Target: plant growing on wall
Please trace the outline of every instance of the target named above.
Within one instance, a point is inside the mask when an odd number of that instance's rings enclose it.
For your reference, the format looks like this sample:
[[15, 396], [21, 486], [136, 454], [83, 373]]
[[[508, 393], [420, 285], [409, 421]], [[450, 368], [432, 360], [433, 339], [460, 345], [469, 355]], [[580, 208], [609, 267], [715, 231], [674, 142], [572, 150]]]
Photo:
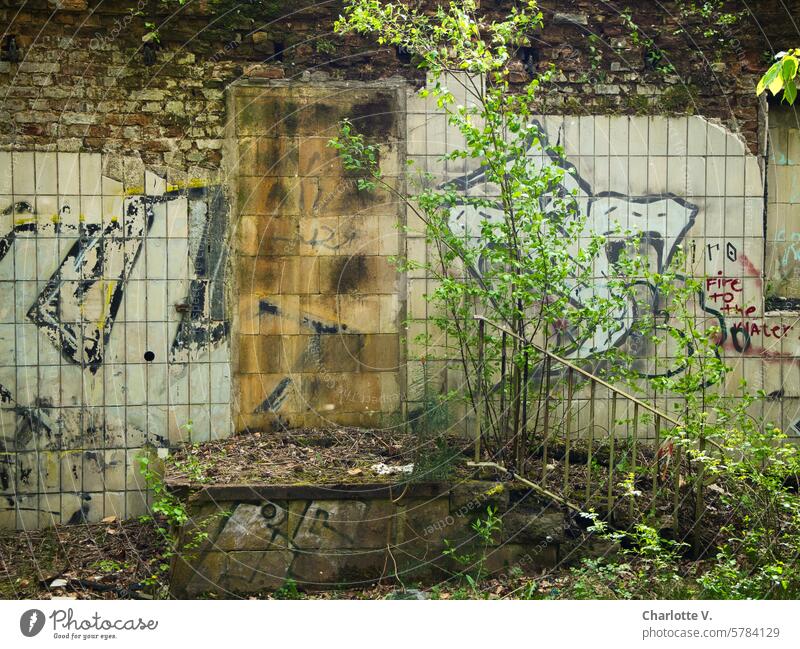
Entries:
[[[541, 386], [543, 349], [575, 357], [592, 355], [594, 361], [615, 356], [614, 342], [628, 319], [632, 293], [630, 276], [638, 272], [642, 259], [624, 246], [609, 266], [605, 246], [611, 233], [635, 242], [636, 236], [611, 218], [609, 229], [617, 232], [596, 232], [575, 197], [576, 180], [557, 147], [549, 147], [531, 110], [540, 85], [553, 71], [534, 78], [519, 93], [509, 93], [509, 66], [519, 48], [530, 46], [530, 36], [542, 26], [542, 16], [533, 0], [519, 4], [503, 21], [483, 21], [473, 0], [440, 6], [431, 15], [400, 4], [361, 0], [348, 3], [336, 30], [375, 35], [379, 43], [403, 48], [414, 53], [431, 78], [431, 87], [420, 94], [432, 97], [461, 137], [462, 145], [451, 149], [442, 159], [451, 165], [467, 161], [473, 171], [459, 181], [438, 183], [432, 174], [422, 174], [417, 194], [403, 195], [381, 176], [378, 144], [369, 144], [346, 123], [331, 144], [340, 151], [345, 168], [359, 173], [361, 190], [380, 185], [407, 203], [425, 225], [425, 234], [435, 254], [431, 264], [403, 261], [407, 268], [423, 265], [437, 285], [429, 294], [429, 319], [453, 344], [443, 355], [460, 359], [463, 390], [470, 407], [479, 412], [492, 454], [522, 468], [532, 448], [527, 423], [536, 416], [529, 406], [540, 411], [551, 405]], [[465, 105], [456, 101], [453, 73], [463, 74], [467, 100]], [[509, 332], [483, 331], [474, 316], [484, 315]]]
[[782, 97], [788, 104], [793, 105], [798, 93], [796, 82], [800, 60], [800, 48], [794, 48], [776, 55], [776, 60], [762, 77], [757, 85], [756, 94], [761, 95], [767, 90], [775, 96], [782, 92]]

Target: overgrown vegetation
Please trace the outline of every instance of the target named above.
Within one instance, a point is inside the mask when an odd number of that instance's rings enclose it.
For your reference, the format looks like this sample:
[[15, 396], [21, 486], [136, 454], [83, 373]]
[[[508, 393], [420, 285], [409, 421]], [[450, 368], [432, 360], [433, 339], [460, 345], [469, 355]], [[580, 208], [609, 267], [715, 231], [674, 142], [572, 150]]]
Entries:
[[[655, 433], [660, 441], [646, 464], [625, 450], [614, 455], [613, 436], [595, 451], [591, 436], [587, 444], [586, 509], [594, 502], [592, 474], [608, 475], [607, 504], [591, 531], [621, 546], [616, 558], [588, 560], [574, 572], [560, 596], [603, 597], [797, 597], [800, 579], [791, 567], [800, 553], [799, 455], [774, 425], [751, 416], [757, 396], [725, 389], [728, 370], [719, 352], [725, 329], [705, 319], [700, 283], [690, 277], [685, 256], [678, 247], [663, 269], [650, 264], [644, 232], [611, 216], [601, 232], [588, 220], [578, 198], [579, 187], [559, 148], [547, 142], [531, 111], [539, 86], [553, 71], [532, 80], [521, 92], [509, 92], [508, 64], [543, 23], [535, 2], [522, 2], [502, 22], [484, 22], [475, 3], [467, 0], [423, 14], [401, 3], [351, 0], [336, 29], [373, 35], [379, 44], [401, 47], [413, 54], [431, 81], [421, 94], [433, 98], [462, 142], [442, 156], [442, 166], [457, 162], [469, 168], [463, 180], [442, 182], [434, 173], [421, 173], [417, 190], [405, 196], [384, 180], [379, 165], [379, 143], [366, 142], [347, 122], [331, 144], [343, 154], [344, 167], [362, 177], [362, 189], [382, 188], [404, 201], [423, 225], [432, 261], [401, 260], [405, 270], [424, 270], [435, 286], [428, 294], [428, 334], [422, 342], [441, 350], [438, 360], [461, 365], [460, 386], [448, 385], [450, 398], [462, 397], [477, 418], [484, 441], [483, 455], [525, 474], [535, 465], [547, 476], [547, 418], [555, 412], [553, 383], [564, 380], [544, 358], [552, 352], [671, 405], [670, 426]], [[614, 344], [625, 326], [638, 335], [656, 359], [658, 349], [670, 348], [671, 367], [652, 370]], [[740, 19], [735, 14], [715, 15], [718, 3], [685, 3], [686, 13], [710, 23], [708, 37], [728, 38], [727, 29]], [[795, 52], [759, 87], [794, 87]], [[657, 412], [633, 421], [611, 417], [611, 426], [635, 423], [652, 428], [666, 419]], [[630, 26], [658, 69], [663, 59], [630, 19]], [[481, 317], [501, 328], [485, 330]]]

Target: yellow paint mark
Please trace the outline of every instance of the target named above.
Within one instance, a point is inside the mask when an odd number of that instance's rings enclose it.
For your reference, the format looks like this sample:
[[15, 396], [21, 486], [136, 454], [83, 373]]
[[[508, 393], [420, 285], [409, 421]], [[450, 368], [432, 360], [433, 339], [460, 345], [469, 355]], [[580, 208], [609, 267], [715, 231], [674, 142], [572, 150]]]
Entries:
[[107, 316], [107, 312], [110, 306], [114, 286], [114, 282], [108, 282], [106, 285], [106, 293], [104, 303], [98, 325], [99, 330], [103, 331]]
[[52, 214], [50, 218], [51, 222], [55, 224], [61, 223], [61, 219], [59, 214]]
[[80, 213], [78, 218], [79, 222], [85, 222], [86, 218], [84, 214]]
[[[188, 188], [202, 188], [207, 186], [206, 180], [199, 178], [193, 178], [185, 182], [171, 183], [166, 186], [167, 191], [172, 192]], [[128, 196], [139, 195], [145, 194], [145, 188], [142, 186], [132, 186], [125, 189], [124, 194]]]
[[31, 223], [35, 223], [38, 219], [34, 216], [32, 217], [20, 217], [15, 219], [14, 222], [15, 225], [22, 225]]

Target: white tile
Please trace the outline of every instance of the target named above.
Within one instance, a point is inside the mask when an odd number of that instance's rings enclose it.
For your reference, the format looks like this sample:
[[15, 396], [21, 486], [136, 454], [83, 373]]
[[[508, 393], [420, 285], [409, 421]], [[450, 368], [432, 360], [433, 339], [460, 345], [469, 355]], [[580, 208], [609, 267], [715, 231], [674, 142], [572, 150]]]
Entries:
[[125, 365], [105, 363], [101, 369], [104, 379], [104, 403], [108, 406], [120, 406], [125, 404], [125, 393], [124, 388], [126, 379], [125, 372]]
[[147, 237], [145, 245], [146, 278], [151, 279], [167, 279], [167, 263], [168, 257], [167, 240], [162, 238], [157, 238]]
[[647, 192], [653, 194], [663, 193], [667, 192], [667, 156], [652, 156], [647, 158], [648, 164], [648, 179]]
[[725, 194], [728, 196], [745, 196], [745, 160], [744, 156], [735, 156], [726, 156], [725, 175]]
[[188, 247], [188, 239], [172, 239], [168, 241], [167, 250], [167, 277], [170, 279], [181, 279], [189, 276], [190, 269]]
[[230, 406], [226, 404], [212, 404], [210, 407], [210, 414], [211, 426], [210, 435], [211, 439], [222, 439], [228, 437], [232, 434], [232, 420]]
[[12, 157], [11, 152], [0, 151], [0, 194], [13, 194], [12, 179]]
[[147, 401], [149, 405], [163, 405], [169, 403], [168, 376], [168, 366], [166, 362], [152, 362], [147, 364]]
[[64, 195], [80, 195], [80, 171], [79, 154], [75, 153], [64, 153], [60, 152], [57, 154], [58, 162], [58, 186], [59, 194]]
[[643, 156], [648, 154], [648, 118], [641, 116], [635, 116], [630, 118], [629, 127], [629, 154], [632, 156]]
[[34, 152], [13, 152], [12, 156], [13, 172], [13, 193], [18, 196], [26, 194], [35, 194], [35, 177]]
[[37, 280], [36, 263], [37, 259], [36, 252], [36, 239], [29, 237], [17, 237], [14, 245], [15, 249], [14, 262], [15, 260], [15, 277], [19, 280]]
[[91, 153], [80, 153], [80, 194], [83, 196], [91, 195], [98, 196], [102, 194], [102, 158], [101, 154]]
[[145, 193], [149, 196], [159, 196], [164, 194], [166, 190], [166, 179], [159, 176], [145, 169]]
[[54, 195], [58, 193], [57, 153], [51, 152], [36, 152], [35, 156], [36, 178], [36, 193]]
[[706, 159], [706, 189], [705, 194], [709, 196], [723, 196], [725, 192], [725, 178], [726, 158], [723, 156], [708, 156]]
[[667, 190], [672, 193], [682, 196], [686, 195], [687, 191], [687, 167], [688, 161], [686, 157], [680, 156], [668, 156], [667, 161], [667, 169], [668, 179]]
[[210, 399], [211, 403], [224, 404], [230, 402], [231, 394], [231, 378], [230, 365], [227, 363], [210, 363], [211, 377], [211, 388]]
[[668, 138], [667, 153], [671, 156], [686, 156], [688, 148], [687, 144], [688, 120], [686, 117], [672, 117], [668, 119]]
[[703, 156], [689, 156], [687, 159], [687, 171], [686, 194], [692, 196], [702, 196], [706, 194], [706, 176], [707, 158]]
[[658, 116], [649, 117], [648, 134], [648, 155], [653, 156], [663, 156], [667, 155], [668, 149], [667, 145], [668, 137], [668, 122], [667, 118]]
[[764, 195], [762, 175], [757, 158], [748, 155], [745, 159], [745, 181], [744, 192], [745, 196], [760, 197]]
[[80, 209], [79, 220], [88, 224], [101, 224], [103, 221], [102, 216], [103, 212], [102, 207], [102, 197], [99, 195], [87, 195], [85, 194], [80, 197]]
[[707, 122], [703, 117], [693, 116], [688, 119], [687, 155], [693, 155], [704, 156], [707, 151]]
[[746, 197], [744, 200], [744, 236], [762, 236], [763, 231], [764, 213], [764, 202], [762, 197]]
[[580, 154], [582, 157], [593, 156], [595, 152], [594, 139], [595, 141], [595, 124], [594, 117], [582, 116], [579, 119]]
[[190, 403], [209, 403], [210, 397], [210, 368], [208, 363], [194, 362], [190, 364], [189, 379]]
[[595, 156], [605, 156], [609, 154], [610, 148], [610, 118], [605, 116], [594, 116], [594, 150], [593, 152]]
[[179, 238], [188, 236], [188, 219], [187, 204], [184, 199], [179, 201], [171, 201], [166, 204], [166, 210], [167, 236], [171, 238]]
[[72, 228], [77, 228], [80, 221], [81, 207], [80, 195], [72, 195], [68, 196], [58, 196], [59, 212], [59, 219], [62, 225]]
[[726, 155], [727, 143], [727, 134], [725, 128], [718, 124], [707, 122], [707, 155], [712, 156], [722, 156]]
[[629, 121], [627, 117], [611, 117], [610, 122], [610, 154], [613, 156], [627, 156], [629, 151]]
[[129, 363], [125, 366], [126, 378], [126, 384], [125, 388], [127, 405], [142, 405], [147, 403], [147, 366], [141, 363]]

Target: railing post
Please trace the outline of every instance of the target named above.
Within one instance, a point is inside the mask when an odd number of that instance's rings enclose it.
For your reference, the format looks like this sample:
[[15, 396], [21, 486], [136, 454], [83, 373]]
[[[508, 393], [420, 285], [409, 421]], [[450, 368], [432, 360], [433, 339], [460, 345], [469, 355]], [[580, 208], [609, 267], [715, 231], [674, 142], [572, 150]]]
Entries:
[[612, 401], [611, 418], [609, 430], [610, 439], [609, 440], [609, 461], [608, 480], [607, 503], [607, 509], [610, 517], [612, 513], [614, 504], [613, 483], [615, 456], [615, 432], [616, 422], [617, 400], [617, 394], [613, 392]]
[[656, 502], [658, 494], [658, 484], [659, 478], [658, 469], [660, 442], [660, 431], [661, 419], [660, 415], [656, 415], [655, 420], [655, 436], [654, 455], [652, 473], [653, 471], [653, 495], [651, 505], [651, 515], [655, 513], [656, 507]]
[[[693, 552], [695, 558], [699, 558], [701, 550], [702, 542], [700, 522], [704, 512], [704, 473], [705, 465], [704, 460], [700, 460], [697, 473], [695, 488], [695, 506], [693, 526]], [[705, 435], [701, 432], [698, 442], [698, 448], [700, 455], [703, 455], [706, 447], [706, 442]]]
[[564, 485], [565, 491], [567, 494], [569, 489], [570, 467], [571, 428], [572, 414], [572, 405], [574, 385], [573, 369], [569, 367], [567, 375], [568, 386], [567, 387], [567, 400], [565, 420], [565, 452], [564, 475]]
[[549, 428], [549, 408], [551, 359], [548, 354], [545, 358], [544, 368], [545, 376], [544, 405], [544, 415], [543, 419], [544, 429], [542, 467], [542, 477], [543, 483], [546, 479], [547, 474], [548, 452]]
[[[636, 479], [637, 465], [638, 426], [639, 426], [639, 403], [634, 403], [632, 452], [632, 464], [631, 462], [634, 483]], [[634, 500], [631, 496], [629, 506], [629, 515], [632, 520], [634, 513]]]
[[478, 355], [478, 365], [479, 369], [478, 384], [478, 399], [475, 404], [475, 415], [477, 427], [475, 440], [474, 453], [474, 461], [479, 463], [481, 455], [481, 447], [482, 427], [481, 414], [479, 404], [482, 404], [486, 393], [484, 383], [485, 379], [484, 374], [484, 357], [485, 351], [484, 347], [485, 331], [485, 321], [481, 319], [478, 322], [478, 334], [479, 338]]
[[592, 462], [592, 456], [594, 436], [595, 412], [596, 381], [592, 379], [590, 387], [590, 417], [587, 444], [587, 474], [586, 497], [586, 501], [587, 507], [590, 500], [591, 492]]

